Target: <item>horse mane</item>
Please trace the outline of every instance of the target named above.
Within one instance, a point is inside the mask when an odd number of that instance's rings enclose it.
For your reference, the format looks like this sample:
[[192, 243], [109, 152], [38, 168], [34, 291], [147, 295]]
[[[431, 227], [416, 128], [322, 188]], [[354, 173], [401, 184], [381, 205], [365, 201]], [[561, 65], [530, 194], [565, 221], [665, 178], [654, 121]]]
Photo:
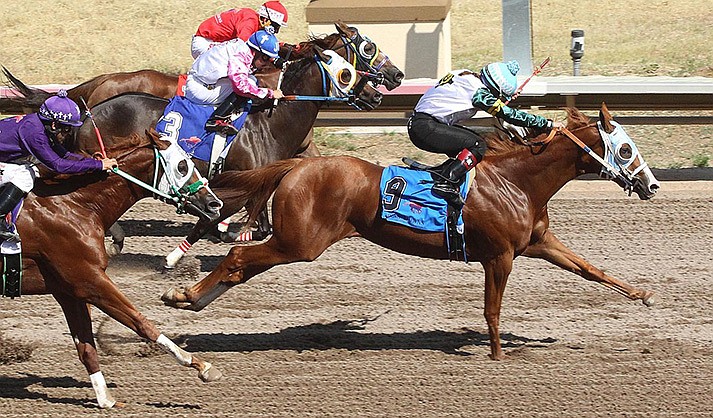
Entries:
[[[516, 151], [522, 150], [526, 145], [511, 139], [506, 133], [496, 129], [494, 132], [488, 132], [482, 136], [486, 140], [488, 147], [486, 155], [500, 155]], [[572, 130], [588, 125], [591, 121], [589, 117], [574, 107], [568, 107], [563, 109], [567, 114], [567, 129]], [[536, 142], [545, 137], [547, 133], [537, 133], [526, 136], [528, 137], [524, 138], [530, 142]]]

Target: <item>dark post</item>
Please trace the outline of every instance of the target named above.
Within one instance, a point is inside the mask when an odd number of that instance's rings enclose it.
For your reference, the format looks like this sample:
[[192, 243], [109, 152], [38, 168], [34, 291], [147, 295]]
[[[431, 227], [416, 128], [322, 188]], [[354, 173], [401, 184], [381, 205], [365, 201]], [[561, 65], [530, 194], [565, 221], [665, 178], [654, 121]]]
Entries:
[[572, 42], [571, 44], [570, 55], [573, 61], [573, 76], [580, 76], [580, 63], [582, 58], [584, 54], [584, 31], [580, 29], [576, 29], [571, 31]]

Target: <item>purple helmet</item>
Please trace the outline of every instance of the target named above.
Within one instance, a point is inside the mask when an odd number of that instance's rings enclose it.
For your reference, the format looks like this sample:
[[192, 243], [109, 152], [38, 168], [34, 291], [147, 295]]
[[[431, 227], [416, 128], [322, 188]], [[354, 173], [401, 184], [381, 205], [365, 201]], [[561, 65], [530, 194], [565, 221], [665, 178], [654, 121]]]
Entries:
[[73, 126], [77, 127], [82, 125], [80, 109], [74, 101], [67, 97], [67, 92], [64, 90], [59, 90], [56, 96], [53, 96], [47, 99], [40, 107], [38, 114], [41, 120], [51, 121], [55, 121], [61, 124]]

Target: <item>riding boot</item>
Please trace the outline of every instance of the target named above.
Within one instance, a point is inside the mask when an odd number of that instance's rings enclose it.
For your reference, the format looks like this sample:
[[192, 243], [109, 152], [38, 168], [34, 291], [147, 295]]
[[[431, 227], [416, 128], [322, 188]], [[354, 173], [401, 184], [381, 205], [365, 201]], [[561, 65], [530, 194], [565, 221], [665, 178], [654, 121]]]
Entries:
[[[0, 219], [4, 220], [7, 215], [14, 209], [24, 196], [24, 192], [12, 183], [7, 183], [0, 192]], [[0, 231], [0, 238], [5, 240], [13, 238], [19, 240], [18, 233], [8, 231], [7, 229]]]
[[463, 149], [455, 159], [450, 159], [443, 163], [442, 177], [437, 176], [434, 182], [432, 189], [433, 193], [442, 198], [459, 210], [465, 203], [459, 191], [461, 184], [465, 178], [465, 175], [478, 163], [473, 154], [467, 149]]
[[232, 125], [231, 116], [240, 101], [240, 97], [235, 93], [233, 92], [214, 111], [205, 124], [205, 130], [208, 132], [219, 132], [226, 136], [236, 135], [239, 130]]

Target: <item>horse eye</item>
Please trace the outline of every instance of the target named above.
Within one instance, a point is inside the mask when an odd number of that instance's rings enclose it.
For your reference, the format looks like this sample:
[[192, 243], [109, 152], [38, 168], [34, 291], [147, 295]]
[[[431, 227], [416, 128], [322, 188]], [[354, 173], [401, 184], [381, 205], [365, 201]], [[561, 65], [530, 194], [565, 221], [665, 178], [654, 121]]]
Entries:
[[619, 157], [623, 160], [628, 160], [632, 158], [633, 156], [633, 152], [632, 148], [630, 144], [622, 144], [618, 151]]
[[186, 161], [185, 160], [181, 160], [183, 161], [180, 161], [177, 167], [178, 172], [183, 176], [186, 176], [188, 173], [188, 165]]
[[374, 44], [371, 42], [365, 42], [360, 45], [360, 51], [363, 56], [367, 58], [369, 58], [373, 57], [376, 52], [376, 48]]
[[344, 85], [348, 85], [350, 83], [352, 76], [351, 72], [350, 72], [346, 70], [340, 70], [338, 75], [338, 79], [340, 83]]

